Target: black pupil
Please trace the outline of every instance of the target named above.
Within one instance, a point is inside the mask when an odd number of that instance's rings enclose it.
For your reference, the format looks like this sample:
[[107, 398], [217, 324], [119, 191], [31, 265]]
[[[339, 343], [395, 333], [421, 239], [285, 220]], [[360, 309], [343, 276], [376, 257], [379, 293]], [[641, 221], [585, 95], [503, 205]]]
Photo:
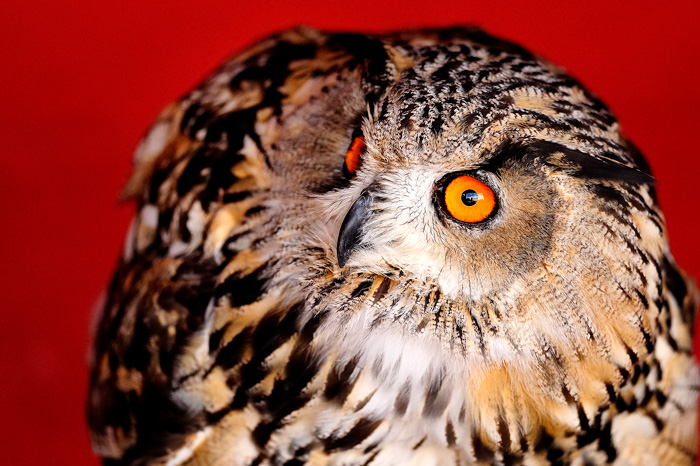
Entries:
[[473, 206], [478, 202], [479, 198], [479, 196], [477, 192], [473, 190], [469, 189], [470, 190], [465, 190], [462, 194], [461, 199], [463, 203], [467, 206]]

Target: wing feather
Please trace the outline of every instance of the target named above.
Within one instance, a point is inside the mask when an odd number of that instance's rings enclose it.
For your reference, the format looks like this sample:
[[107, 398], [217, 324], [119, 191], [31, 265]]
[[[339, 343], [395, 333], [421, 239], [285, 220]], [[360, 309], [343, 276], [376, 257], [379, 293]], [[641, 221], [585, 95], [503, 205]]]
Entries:
[[123, 198], [138, 202], [138, 210], [125, 246], [125, 252], [114, 273], [96, 332], [87, 405], [87, 415], [94, 451], [107, 458], [121, 458], [127, 463], [146, 453], [154, 458], [164, 454], [183, 442], [183, 436], [205, 424], [201, 413], [187, 412], [171, 399], [174, 365], [191, 339], [202, 326], [223, 266], [218, 252], [233, 228], [239, 224], [250, 206], [252, 193], [267, 186], [268, 167], [261, 141], [268, 136], [257, 134], [256, 127], [279, 111], [281, 96], [279, 88], [290, 72], [290, 62], [312, 58], [323, 35], [308, 29], [296, 29], [261, 41], [226, 63], [199, 87], [163, 111], [141, 142], [134, 156], [134, 171], [123, 192]]

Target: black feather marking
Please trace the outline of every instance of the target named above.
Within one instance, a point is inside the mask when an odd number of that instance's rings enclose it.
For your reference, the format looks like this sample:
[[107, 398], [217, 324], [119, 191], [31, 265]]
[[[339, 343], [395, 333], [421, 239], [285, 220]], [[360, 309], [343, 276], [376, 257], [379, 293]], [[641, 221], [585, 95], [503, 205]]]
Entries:
[[582, 405], [579, 403], [577, 403], [577, 412], [579, 420], [581, 430], [585, 431], [589, 429], [590, 428], [589, 421], [584, 410]]
[[542, 430], [539, 437], [538, 441], [534, 448], [535, 451], [543, 451], [549, 449], [553, 443], [553, 437], [546, 431]]
[[[591, 443], [600, 437], [601, 427], [601, 412], [598, 412], [594, 420], [593, 424], [588, 428], [577, 435], [577, 444], [579, 448], [580, 448]], [[579, 412], [579, 417], [581, 416]]]
[[235, 273], [228, 277], [220, 284], [216, 287], [215, 295], [218, 299], [226, 295], [230, 300], [231, 306], [238, 307], [249, 304], [257, 300], [261, 296], [266, 280], [263, 275], [269, 264], [265, 263], [245, 276]]
[[323, 440], [325, 452], [329, 452], [337, 450], [346, 450], [358, 445], [373, 433], [382, 421], [380, 420], [372, 420], [365, 418], [361, 418], [347, 434], [339, 438], [331, 437]]
[[359, 361], [359, 357], [354, 357], [340, 370], [336, 364], [329, 374], [324, 393], [324, 396], [328, 399], [342, 405], [351, 391], [357, 379], [354, 379], [352, 382], [349, 380]]
[[610, 384], [608, 384], [610, 383], [606, 384], [606, 390], [608, 394], [609, 401], [614, 404], [617, 398], [614, 387]]
[[655, 396], [659, 405], [659, 407], [663, 408], [668, 398], [667, 397], [661, 390], [656, 390], [655, 392]]
[[522, 452], [526, 452], [530, 450], [530, 445], [526, 435], [521, 434], [520, 437], [520, 449]]
[[475, 458], [479, 461], [489, 464], [494, 463], [495, 457], [494, 452], [485, 445], [482, 441], [478, 434], [472, 434], [472, 442]]
[[363, 466], [370, 466], [371, 464], [381, 451], [382, 450], [377, 450], [369, 457], [365, 463], [363, 463]]
[[371, 286], [374, 280], [375, 279], [369, 279], [362, 281], [353, 291], [350, 298], [350, 299], [354, 299], [358, 297], [363, 295]]
[[203, 146], [193, 154], [179, 178], [177, 182], [176, 188], [178, 196], [182, 197], [186, 194], [196, 185], [202, 182], [206, 178], [202, 173], [204, 169], [209, 167], [211, 162], [210, 158], [215, 151]]
[[424, 444], [427, 439], [425, 436], [421, 438], [421, 440], [416, 443], [412, 448], [412, 450], [417, 450]]
[[613, 424], [609, 421], [603, 426], [598, 442], [598, 446], [600, 450], [604, 451], [607, 455], [608, 462], [612, 462], [616, 459], [617, 455], [617, 451], [612, 443], [611, 434], [611, 424]]
[[445, 429], [445, 436], [447, 443], [448, 446], [452, 447], [455, 445], [456, 441], [456, 437], [453, 425], [451, 421], [447, 421]]
[[241, 357], [244, 349], [251, 344], [253, 330], [249, 327], [246, 327], [220, 350], [217, 355], [215, 361], [210, 370], [216, 367], [220, 367], [224, 370], [228, 370], [241, 362]]
[[164, 170], [155, 170], [152, 175], [149, 183], [148, 194], [148, 199], [149, 203], [153, 204], [157, 204], [158, 200], [160, 187], [163, 183], [168, 177], [170, 172], [168, 170]]
[[[662, 268], [664, 281], [669, 290], [680, 307], [682, 308], [687, 295], [688, 295], [688, 289], [685, 281], [675, 265], [671, 263], [667, 257], [663, 257]], [[692, 322], [692, 313], [696, 310], [690, 309], [691, 314], [683, 313], [684, 320], [687, 322]]]
[[622, 192], [612, 187], [600, 184], [592, 184], [589, 188], [591, 192], [603, 200], [608, 204], [614, 204], [624, 209], [628, 209], [630, 204], [629, 202]]
[[499, 415], [496, 420], [499, 434], [500, 438], [500, 443], [501, 449], [505, 451], [509, 451], [511, 447], [511, 440], [507, 422], [503, 417]]
[[397, 416], [403, 416], [407, 409], [410, 399], [410, 385], [405, 385], [401, 390], [398, 395], [396, 399], [394, 404], [395, 410]]
[[233, 203], [239, 202], [251, 196], [254, 193], [250, 191], [238, 191], [240, 192], [227, 193], [223, 195], [222, 201], [224, 204]]
[[[654, 184], [654, 177], [638, 168], [625, 165], [616, 155], [608, 153], [601, 157], [571, 149], [561, 144], [542, 140], [525, 143], [506, 141], [496, 149], [483, 166], [484, 170], [496, 171], [511, 161], [524, 162], [532, 161], [539, 159], [553, 168], [567, 172], [572, 176], [589, 179], [607, 180], [635, 184]], [[602, 192], [602, 196], [610, 196], [610, 201], [630, 203], [630, 202], [609, 192]], [[597, 187], [600, 191], [605, 191], [605, 187]]]
[[543, 156], [547, 164], [570, 173], [574, 176], [589, 179], [598, 179], [622, 182], [633, 184], [654, 184], [654, 177], [634, 167], [628, 166], [617, 160], [615, 154], [607, 154], [603, 157], [596, 156], [578, 151], [556, 143], [541, 140], [529, 143], [529, 147], [535, 150], [539, 155]]
[[222, 338], [226, 330], [230, 326], [230, 322], [226, 322], [221, 328], [211, 333], [209, 340], [209, 351], [210, 353], [218, 349]]
[[566, 463], [562, 460], [564, 460], [564, 451], [558, 448], [550, 448], [547, 452], [546, 459], [554, 466], [564, 466]]
[[436, 376], [431, 383], [426, 394], [425, 403], [423, 409], [423, 415], [427, 417], [439, 417], [446, 408], [449, 401], [449, 398], [445, 392], [441, 391], [442, 385], [442, 379]]
[[379, 285], [375, 291], [373, 297], [373, 304], [377, 304], [386, 294], [390, 287], [390, 279], [384, 278]]
[[288, 415], [304, 406], [310, 399], [310, 395], [302, 392], [317, 372], [323, 361], [312, 355], [311, 346], [313, 335], [318, 327], [324, 320], [327, 312], [321, 312], [312, 317], [302, 329], [291, 353], [285, 371], [284, 377], [276, 381], [269, 396], [260, 402], [259, 409], [270, 416], [270, 420], [259, 424], [254, 431], [254, 438], [257, 444], [262, 447], [266, 444], [272, 433], [280, 427], [283, 419]]

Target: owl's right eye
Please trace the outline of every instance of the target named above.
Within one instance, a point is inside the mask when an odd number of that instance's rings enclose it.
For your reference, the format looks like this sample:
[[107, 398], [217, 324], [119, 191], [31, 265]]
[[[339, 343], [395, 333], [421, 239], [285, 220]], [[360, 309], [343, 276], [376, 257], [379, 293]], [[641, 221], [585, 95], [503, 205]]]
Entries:
[[461, 222], [468, 223], [476, 223], [481, 222], [489, 218], [496, 208], [496, 200], [493, 191], [485, 184], [479, 180], [471, 176], [465, 175], [460, 175], [449, 180], [441, 194], [444, 207], [452, 217]]
[[352, 142], [346, 153], [343, 169], [346, 174], [350, 176], [355, 174], [360, 167], [362, 160], [362, 155], [366, 146], [365, 145], [364, 137], [360, 134], [356, 134], [354, 137]]

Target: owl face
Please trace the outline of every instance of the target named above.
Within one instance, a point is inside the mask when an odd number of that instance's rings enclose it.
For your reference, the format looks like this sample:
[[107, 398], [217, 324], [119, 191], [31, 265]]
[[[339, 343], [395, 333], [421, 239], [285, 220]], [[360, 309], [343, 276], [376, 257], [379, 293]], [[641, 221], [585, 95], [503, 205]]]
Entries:
[[[397, 269], [424, 280], [434, 280], [446, 296], [457, 301], [474, 301], [522, 287], [542, 272], [544, 266], [564, 268], [551, 261], [558, 237], [575, 227], [586, 230], [588, 235], [605, 235], [599, 212], [610, 207], [609, 199], [599, 191], [624, 191], [630, 187], [644, 191], [652, 178], [636, 168], [613, 119], [578, 87], [559, 87], [557, 93], [546, 93], [561, 78], [536, 61], [520, 62], [518, 69], [530, 69], [529, 81], [519, 73], [498, 72], [498, 80], [478, 83], [461, 92], [453, 88], [478, 71], [461, 63], [464, 50], [413, 65], [390, 87], [351, 144], [353, 168], [347, 198], [356, 198], [339, 234], [337, 251], [341, 266], [386, 275]], [[619, 202], [620, 215], [628, 215], [631, 206]], [[514, 91], [497, 92], [505, 83]], [[442, 70], [435, 62], [449, 63]], [[362, 150], [357, 149], [360, 138], [364, 142]], [[618, 246], [627, 249], [625, 242], [620, 240]], [[571, 114], [580, 118], [573, 124]]]
[[[487, 295], [497, 293], [512, 285], [542, 263], [550, 243], [554, 219], [561, 204], [557, 199], [554, 183], [548, 182], [545, 167], [529, 164], [515, 164], [505, 160], [502, 165], [482, 164], [474, 157], [442, 157], [435, 161], [418, 156], [392, 168], [378, 168], [368, 160], [357, 177], [368, 174], [372, 179], [347, 215], [344, 226], [339, 233], [339, 259], [344, 253], [348, 268], [365, 268], [385, 274], [395, 270], [411, 271], [422, 280], [434, 280], [444, 294], [451, 299], [459, 301], [477, 300]], [[373, 147], [371, 141], [365, 156], [371, 159]], [[523, 151], [518, 147], [504, 147], [516, 154]]]
[[[464, 60], [476, 51], [458, 47], [433, 53], [422, 48], [394, 50], [393, 56], [401, 55], [403, 70], [395, 71], [395, 79], [378, 98], [372, 112], [365, 115], [356, 129], [346, 128], [341, 150], [328, 157], [346, 183], [315, 198], [321, 207], [314, 228], [326, 231], [326, 259], [334, 270], [334, 283], [372, 283], [387, 280], [382, 294], [350, 292], [346, 289], [321, 288], [319, 292], [336, 317], [329, 335], [349, 335], [331, 342], [345, 341], [353, 354], [382, 327], [401, 336], [402, 347], [419, 344], [443, 346], [431, 372], [456, 374], [457, 379], [479, 368], [509, 367], [509, 377], [540, 372], [550, 396], [562, 397], [562, 382], [575, 393], [593, 392], [596, 404], [607, 398], [605, 384], [616, 385], [622, 381], [617, 367], [629, 367], [649, 346], [653, 313], [647, 306], [659, 293], [651, 284], [660, 279], [652, 257], [660, 257], [664, 231], [654, 209], [652, 177], [637, 167], [635, 150], [622, 136], [606, 108], [571, 79], [530, 56], [497, 55], [507, 63], [489, 72], [488, 62]], [[594, 382], [583, 375], [595, 364], [601, 378]], [[373, 355], [382, 353], [379, 342]]]

